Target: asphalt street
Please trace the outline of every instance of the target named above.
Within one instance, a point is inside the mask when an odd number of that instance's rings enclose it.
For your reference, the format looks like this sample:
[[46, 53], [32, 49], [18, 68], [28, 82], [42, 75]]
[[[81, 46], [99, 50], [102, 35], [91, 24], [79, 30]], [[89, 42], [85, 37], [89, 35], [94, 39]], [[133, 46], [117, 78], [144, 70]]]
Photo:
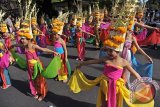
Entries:
[[[0, 107], [50, 107], [48, 106], [57, 107], [96, 107], [96, 99], [98, 91], [98, 86], [97, 86], [92, 89], [88, 91], [80, 92], [79, 94], [75, 94], [70, 91], [67, 85], [61, 82], [58, 82], [53, 79], [48, 79], [47, 81], [49, 89], [48, 93], [44, 101], [40, 102], [39, 102], [32, 97], [30, 95], [29, 85], [28, 82], [27, 71], [25, 71], [16, 66], [10, 66], [9, 69], [12, 83], [11, 87], [5, 90], [0, 89]], [[143, 48], [153, 59], [154, 62], [153, 79], [157, 81], [160, 86], [160, 48], [159, 50], [155, 50], [147, 48]], [[81, 69], [85, 74], [88, 78], [93, 79], [102, 73], [103, 67], [103, 66], [99, 64], [94, 64], [96, 65], [91, 65], [82, 67]], [[77, 55], [77, 50], [69, 44], [68, 45], [68, 52], [69, 56], [68, 56], [72, 69], [73, 72], [75, 67], [77, 65], [79, 61], [76, 61]], [[98, 58], [100, 52], [91, 45], [87, 45], [86, 48], [87, 51], [86, 56], [86, 60], [97, 58]], [[45, 54], [40, 56], [40, 57], [46, 67], [52, 59], [51, 55]], [[155, 107], [160, 107], [160, 102], [159, 104], [160, 98], [160, 91], [158, 91], [155, 100]], [[136, 56], [140, 62], [144, 63], [146, 61], [144, 57], [141, 55], [137, 53]], [[47, 48], [54, 49], [52, 48], [54, 47], [50, 46]], [[123, 106], [126, 107], [128, 106]]]

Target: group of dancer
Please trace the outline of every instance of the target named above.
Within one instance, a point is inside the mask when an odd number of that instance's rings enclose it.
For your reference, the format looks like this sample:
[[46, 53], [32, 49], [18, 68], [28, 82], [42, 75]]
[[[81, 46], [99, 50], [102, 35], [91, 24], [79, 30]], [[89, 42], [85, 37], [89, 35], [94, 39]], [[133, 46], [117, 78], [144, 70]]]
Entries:
[[[148, 77], [152, 78], [152, 74], [146, 74], [142, 75], [137, 69], [133, 67], [133, 57], [137, 50], [152, 64], [153, 62], [152, 58], [149, 56], [140, 48], [139, 43], [147, 45], [153, 41], [149, 39], [145, 35], [146, 29], [150, 29], [154, 30], [154, 34], [156, 31], [156, 38], [159, 39], [158, 35], [160, 34], [158, 28], [148, 26], [141, 23], [143, 12], [138, 10], [135, 15], [135, 7], [128, 7], [134, 10], [128, 12], [131, 12], [123, 16], [120, 15], [115, 17], [111, 16], [106, 9], [102, 12], [97, 10], [91, 14], [87, 18], [79, 15], [73, 15], [72, 19], [68, 23], [64, 23], [60, 18], [53, 19], [48, 26], [43, 17], [41, 17], [40, 21], [40, 25], [38, 25], [36, 17], [30, 17], [22, 19], [16, 22], [15, 29], [11, 32], [7, 27], [6, 23], [2, 21], [0, 26], [1, 38], [2, 42], [0, 42], [0, 78], [2, 82], [2, 89], [6, 89], [11, 86], [11, 82], [8, 70], [8, 67], [14, 62], [21, 66], [22, 58], [17, 54], [25, 54], [28, 73], [29, 86], [32, 94], [35, 99], [42, 101], [45, 97], [47, 93], [48, 89], [46, 78], [47, 78], [45, 74], [49, 72], [56, 75], [48, 78], [55, 78], [55, 80], [62, 81], [66, 84], [68, 81], [68, 85], [73, 92], [77, 93], [83, 90], [89, 89], [98, 84], [100, 84], [100, 86], [97, 103], [97, 107], [120, 107], [124, 106], [122, 102], [124, 98], [126, 102], [130, 107], [136, 107], [140, 104], [133, 104], [129, 101], [129, 97], [130, 91], [127, 89], [125, 83], [130, 89], [130, 73], [134, 75], [139, 80], [143, 77]], [[89, 65], [90, 64], [104, 64], [104, 70], [102, 75], [98, 77], [94, 80], [88, 80], [80, 70], [80, 66]], [[67, 48], [66, 44], [69, 42], [77, 47], [77, 51], [78, 55], [76, 60], [82, 61], [76, 68], [73, 74], [69, 80], [70, 73]], [[51, 54], [52, 57], [54, 55], [53, 62], [55, 58], [59, 59], [60, 67], [55, 70], [50, 70], [46, 69], [51, 66], [49, 66], [45, 69], [42, 62], [38, 56], [44, 53]], [[102, 52], [106, 54], [100, 55], [100, 59], [85, 61], [85, 47], [86, 43], [93, 43], [97, 49], [100, 49], [100, 53]], [[144, 104], [139, 105], [142, 107], [154, 107], [154, 101]], [[53, 50], [48, 49], [46, 45], [52, 45], [54, 46]], [[14, 40], [16, 40], [16, 44], [13, 44], [11, 35], [14, 34]], [[15, 46], [15, 50], [13, 49]], [[56, 66], [55, 64], [53, 68]]]

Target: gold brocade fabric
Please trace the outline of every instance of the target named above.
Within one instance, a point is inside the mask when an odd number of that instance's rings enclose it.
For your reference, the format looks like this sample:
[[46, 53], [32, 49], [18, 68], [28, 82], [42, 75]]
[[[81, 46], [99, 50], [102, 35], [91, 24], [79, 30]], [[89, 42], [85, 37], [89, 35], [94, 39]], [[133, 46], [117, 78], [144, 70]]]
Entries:
[[[88, 90], [92, 88], [98, 84], [100, 84], [100, 87], [98, 92], [97, 103], [96, 107], [101, 107], [102, 103], [102, 101], [107, 101], [108, 84], [108, 80], [106, 76], [104, 75], [102, 75], [98, 77], [94, 80], [88, 80], [80, 70], [76, 69], [74, 73], [70, 79], [68, 83], [69, 88], [70, 88], [72, 92], [73, 90], [73, 93], [79, 93], [81, 91]], [[120, 78], [119, 80], [118, 78], [116, 85], [117, 101], [117, 107], [123, 107], [123, 99], [124, 99], [128, 106], [131, 107], [154, 107], [154, 100], [148, 103], [142, 104], [132, 104], [130, 101], [130, 97], [131, 91], [126, 88], [124, 84], [124, 80]], [[141, 96], [140, 92], [138, 93], [137, 91], [137, 95]]]

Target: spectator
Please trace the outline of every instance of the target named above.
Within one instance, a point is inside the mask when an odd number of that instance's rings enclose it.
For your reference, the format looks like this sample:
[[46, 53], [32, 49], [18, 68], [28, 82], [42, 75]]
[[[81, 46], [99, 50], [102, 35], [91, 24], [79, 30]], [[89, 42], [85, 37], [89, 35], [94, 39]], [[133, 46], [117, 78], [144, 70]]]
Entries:
[[5, 21], [9, 30], [10, 34], [11, 33], [14, 31], [14, 27], [11, 19], [11, 15], [8, 15], [7, 19]]

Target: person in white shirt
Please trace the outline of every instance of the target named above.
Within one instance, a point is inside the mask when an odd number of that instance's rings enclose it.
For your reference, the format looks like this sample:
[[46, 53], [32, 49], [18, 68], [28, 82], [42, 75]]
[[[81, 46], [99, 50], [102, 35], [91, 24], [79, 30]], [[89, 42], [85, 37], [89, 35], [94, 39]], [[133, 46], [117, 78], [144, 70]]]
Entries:
[[11, 19], [11, 15], [9, 15], [5, 21], [9, 29], [9, 31], [11, 34], [14, 30], [14, 27]]

